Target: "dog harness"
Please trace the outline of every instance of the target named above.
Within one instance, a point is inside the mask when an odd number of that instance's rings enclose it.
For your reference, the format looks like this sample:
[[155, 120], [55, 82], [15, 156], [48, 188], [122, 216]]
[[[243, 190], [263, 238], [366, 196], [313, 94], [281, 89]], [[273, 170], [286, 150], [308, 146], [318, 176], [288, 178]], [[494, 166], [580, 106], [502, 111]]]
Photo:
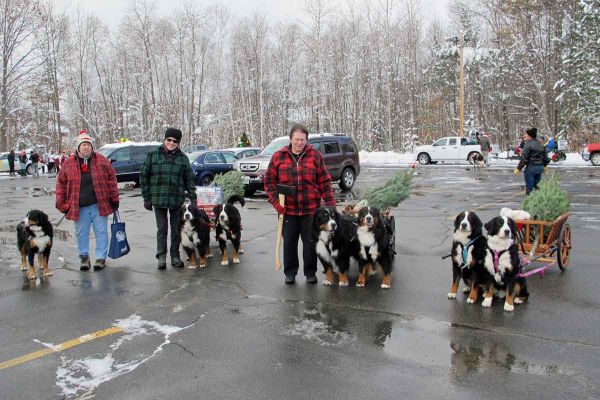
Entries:
[[475, 241], [479, 239], [482, 236], [478, 236], [465, 245], [459, 242], [458, 244], [461, 246], [462, 250], [462, 255], [463, 261], [461, 265], [460, 266], [461, 270], [467, 267], [467, 265], [466, 261], [468, 257], [468, 252], [469, 248], [473, 245]]

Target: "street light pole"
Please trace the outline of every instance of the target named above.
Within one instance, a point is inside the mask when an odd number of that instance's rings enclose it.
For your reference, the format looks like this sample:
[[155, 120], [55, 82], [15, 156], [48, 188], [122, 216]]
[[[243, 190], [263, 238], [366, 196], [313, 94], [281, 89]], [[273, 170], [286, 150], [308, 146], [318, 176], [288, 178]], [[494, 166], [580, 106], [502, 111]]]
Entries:
[[460, 70], [460, 95], [459, 118], [459, 136], [464, 138], [464, 56], [463, 52], [464, 46], [464, 35], [461, 31], [459, 39], [460, 40], [459, 45]]

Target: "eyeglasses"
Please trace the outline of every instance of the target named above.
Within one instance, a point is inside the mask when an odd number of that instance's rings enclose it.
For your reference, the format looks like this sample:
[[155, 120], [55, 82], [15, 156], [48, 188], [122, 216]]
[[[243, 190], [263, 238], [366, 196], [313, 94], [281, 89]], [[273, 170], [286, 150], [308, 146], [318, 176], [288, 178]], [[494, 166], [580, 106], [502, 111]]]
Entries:
[[179, 144], [179, 140], [171, 138], [168, 138], [164, 140], [167, 142], [174, 143], [176, 144]]

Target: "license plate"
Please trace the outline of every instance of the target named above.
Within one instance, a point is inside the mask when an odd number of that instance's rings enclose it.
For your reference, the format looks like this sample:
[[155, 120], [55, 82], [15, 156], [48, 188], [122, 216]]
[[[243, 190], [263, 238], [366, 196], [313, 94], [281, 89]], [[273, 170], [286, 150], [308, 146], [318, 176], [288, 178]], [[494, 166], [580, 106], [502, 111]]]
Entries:
[[248, 176], [243, 176], [242, 179], [242, 183], [246, 185], [250, 183], [250, 177]]

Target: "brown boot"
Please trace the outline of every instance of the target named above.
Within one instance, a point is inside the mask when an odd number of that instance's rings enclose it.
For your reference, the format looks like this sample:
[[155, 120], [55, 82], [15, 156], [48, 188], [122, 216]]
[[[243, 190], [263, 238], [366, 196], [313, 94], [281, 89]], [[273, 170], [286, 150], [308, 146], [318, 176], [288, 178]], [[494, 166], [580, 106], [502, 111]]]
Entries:
[[105, 268], [105, 259], [97, 259], [95, 262], [94, 266], [94, 270], [101, 270]]
[[91, 265], [89, 256], [85, 255], [81, 255], [79, 256], [80, 260], [80, 270], [83, 271], [87, 271], [89, 270]]

